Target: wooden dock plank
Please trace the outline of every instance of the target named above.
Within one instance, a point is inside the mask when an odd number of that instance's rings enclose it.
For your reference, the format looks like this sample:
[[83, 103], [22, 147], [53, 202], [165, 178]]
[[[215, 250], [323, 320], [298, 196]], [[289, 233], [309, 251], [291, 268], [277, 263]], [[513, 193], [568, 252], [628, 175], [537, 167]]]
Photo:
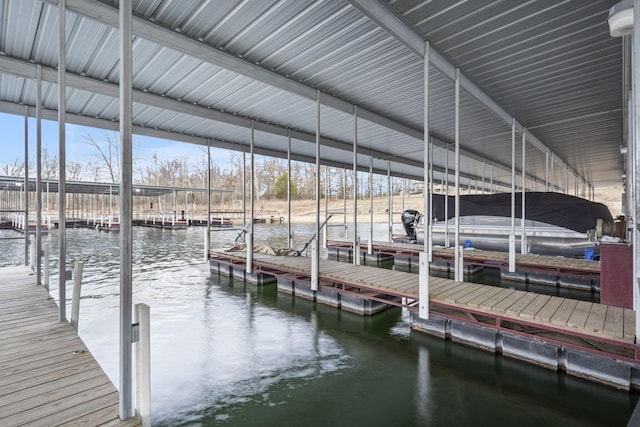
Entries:
[[569, 319], [573, 313], [578, 303], [578, 300], [565, 299], [560, 306], [556, 312], [551, 318], [551, 322], [553, 325], [565, 327]]
[[483, 285], [473, 284], [472, 282], [471, 286], [469, 286], [462, 288], [456, 292], [452, 294], [450, 294], [445, 297], [445, 301], [451, 303], [456, 303], [456, 299], [461, 298], [466, 295], [473, 292], [479, 290], [477, 289], [482, 289]]
[[567, 326], [578, 329], [584, 329], [586, 321], [593, 305], [593, 303], [579, 300], [571, 316], [567, 322]]
[[624, 318], [624, 322], [623, 331], [624, 339], [629, 340], [634, 340], [636, 335], [635, 326], [635, 313], [633, 310], [625, 308], [623, 316]]
[[605, 320], [607, 310], [607, 306], [598, 304], [593, 304], [592, 306], [585, 324], [585, 330], [592, 332], [602, 332], [604, 328]]
[[524, 295], [506, 309], [505, 312], [510, 315], [515, 316], [519, 316], [521, 312], [533, 302], [537, 295], [533, 293], [529, 292]]
[[537, 294], [528, 306], [526, 306], [523, 310], [519, 312], [519, 316], [528, 319], [535, 319], [536, 314], [551, 300], [551, 296]]
[[470, 301], [476, 298], [489, 292], [493, 289], [499, 289], [494, 287], [488, 286], [479, 286], [478, 288], [470, 292], [460, 296], [455, 299], [456, 304], [466, 305]]
[[506, 313], [507, 309], [517, 302], [519, 300], [527, 295], [527, 293], [525, 293], [514, 291], [512, 294], [506, 297], [492, 307], [491, 310], [495, 312], [501, 312]]
[[[482, 309], [486, 311], [492, 311], [493, 306], [497, 304], [516, 293], [516, 291], [512, 289], [503, 289], [491, 297], [484, 300], [478, 304], [478, 308]], [[472, 306], [472, 303], [468, 304]]]
[[558, 297], [554, 298], [550, 298], [546, 304], [534, 315], [534, 319], [547, 323], [551, 323], [551, 319], [558, 310], [562, 304], [566, 300], [563, 298]]
[[620, 338], [624, 338], [624, 309], [620, 307], [608, 306], [603, 330], [605, 334], [614, 337]]
[[[139, 419], [122, 423], [118, 416], [118, 392], [89, 352], [79, 356], [73, 351], [87, 348], [68, 322], [58, 322], [58, 312], [56, 304], [45, 289], [36, 285], [33, 273], [25, 267], [0, 269], [0, 391], [0, 425], [5, 426], [29, 425], [34, 426], [54, 426], [80, 419], [86, 420], [86, 425], [97, 425], [112, 421], [117, 425], [140, 425]], [[103, 408], [110, 408], [106, 413]]]

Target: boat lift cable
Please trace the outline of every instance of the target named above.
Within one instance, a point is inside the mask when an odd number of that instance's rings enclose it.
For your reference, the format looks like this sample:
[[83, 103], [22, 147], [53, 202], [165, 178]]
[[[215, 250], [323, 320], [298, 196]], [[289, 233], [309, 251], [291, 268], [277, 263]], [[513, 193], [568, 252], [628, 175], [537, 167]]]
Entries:
[[261, 206], [254, 216], [251, 220], [251, 221], [246, 224], [240, 231], [236, 237], [235, 240], [236, 244], [240, 238], [243, 242], [245, 241], [245, 237], [248, 229], [257, 217], [261, 214], [263, 210], [263, 206]]
[[[301, 255], [308, 247], [313, 240], [317, 237], [317, 233], [314, 233], [310, 240], [305, 243], [304, 247], [300, 250], [296, 251], [296, 256], [301, 256]], [[321, 230], [325, 227], [327, 223], [331, 218], [334, 214], [332, 213], [333, 214], [329, 214], [322, 224], [320, 225], [319, 230]]]

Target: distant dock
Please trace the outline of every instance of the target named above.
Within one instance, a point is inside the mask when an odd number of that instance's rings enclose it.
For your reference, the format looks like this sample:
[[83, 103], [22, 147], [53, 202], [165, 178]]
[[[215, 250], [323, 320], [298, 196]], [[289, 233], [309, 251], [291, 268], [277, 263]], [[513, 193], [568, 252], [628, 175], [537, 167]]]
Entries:
[[36, 285], [35, 277], [28, 267], [6, 267], [0, 269], [0, 358], [0, 425], [7, 427], [24, 425], [45, 426], [71, 425], [132, 427], [141, 425], [139, 419], [120, 420], [118, 412], [118, 392], [70, 324], [58, 320], [58, 310], [56, 304], [43, 287]]

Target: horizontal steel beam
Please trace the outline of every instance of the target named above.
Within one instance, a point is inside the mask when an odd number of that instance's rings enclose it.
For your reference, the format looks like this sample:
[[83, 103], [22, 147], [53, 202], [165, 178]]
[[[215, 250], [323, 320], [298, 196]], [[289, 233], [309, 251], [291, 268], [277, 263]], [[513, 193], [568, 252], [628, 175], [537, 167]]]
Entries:
[[[351, 4], [419, 57], [423, 59], [425, 41], [420, 33], [408, 23], [389, 6], [378, 0], [349, 0]], [[496, 102], [461, 71], [459, 83], [461, 88], [506, 124], [511, 126], [513, 115], [509, 113]], [[429, 62], [434, 68], [451, 81], [455, 80], [456, 66], [430, 45]], [[527, 141], [545, 154], [548, 147], [527, 129]], [[562, 167], [566, 166], [577, 178], [587, 181], [577, 171], [556, 155]], [[521, 133], [524, 126], [516, 120], [516, 130]]]
[[[133, 90], [133, 102], [145, 105], [234, 125], [248, 129], [252, 120], [240, 116], [210, 108], [199, 106], [139, 90]], [[100, 80], [67, 72], [67, 87], [73, 88], [115, 98], [118, 98], [118, 85]], [[35, 64], [5, 56], [0, 56], [0, 72], [9, 74], [28, 79], [35, 79]], [[391, 156], [387, 153], [360, 146], [357, 150], [359, 154], [367, 157], [372, 155], [376, 159], [390, 160], [395, 163], [420, 168], [424, 167], [421, 161], [395, 156]], [[276, 135], [286, 138], [288, 128], [271, 123], [267, 123], [254, 120], [254, 128], [259, 131]], [[321, 145], [352, 153], [352, 143], [321, 137]], [[298, 130], [291, 130], [291, 135], [294, 139], [314, 144], [316, 135]], [[57, 70], [49, 67], [42, 67], [42, 80], [57, 85]], [[261, 149], [257, 154], [286, 158], [286, 152], [269, 149]], [[179, 140], [184, 134], [164, 130], [159, 132], [167, 132], [163, 138]], [[463, 150], [462, 156], [479, 161], [484, 160], [479, 155]], [[402, 176], [413, 179], [422, 179], [419, 175], [414, 176], [395, 171], [394, 176]], [[97, 119], [76, 114], [77, 120], [87, 123], [87, 118], [92, 122]], [[141, 134], [149, 136], [150, 127], [136, 126], [136, 130], [144, 130]], [[315, 158], [301, 155], [296, 160], [315, 162]], [[476, 181], [481, 178], [470, 174], [463, 174], [463, 178]], [[492, 162], [494, 166], [505, 171], [510, 170], [506, 165]], [[229, 149], [236, 150], [244, 143], [232, 143]], [[104, 119], [106, 123], [115, 123], [112, 130], [118, 130], [117, 122]], [[368, 161], [364, 164], [359, 166], [364, 171], [368, 171]], [[444, 172], [444, 167], [436, 167], [435, 171]], [[211, 139], [225, 145], [229, 142]], [[386, 170], [380, 168], [379, 173], [386, 174]], [[195, 136], [206, 140], [207, 136]], [[335, 166], [344, 163], [334, 161]], [[98, 128], [105, 128], [101, 124]], [[357, 110], [360, 118], [360, 109]], [[83, 124], [77, 122], [73, 124]]]

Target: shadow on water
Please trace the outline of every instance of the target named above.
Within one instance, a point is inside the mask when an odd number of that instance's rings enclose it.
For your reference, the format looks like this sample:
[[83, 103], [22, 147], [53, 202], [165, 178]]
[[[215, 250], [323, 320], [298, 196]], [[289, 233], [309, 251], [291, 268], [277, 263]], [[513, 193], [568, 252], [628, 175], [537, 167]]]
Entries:
[[[233, 377], [249, 368], [258, 373], [247, 382], [245, 377], [220, 388], [210, 382], [204, 404], [194, 408], [189, 405], [159, 421], [159, 425], [214, 425], [343, 426], [362, 425], [443, 426], [491, 425], [552, 426], [625, 425], [637, 397], [505, 358], [410, 331], [407, 312], [394, 308], [372, 317], [362, 317], [277, 292], [275, 285], [260, 287], [213, 274], [205, 290], [207, 311], [216, 309], [220, 299], [245, 306], [243, 333], [235, 336], [238, 348], [235, 358], [245, 359], [247, 352], [256, 357], [234, 366], [237, 371], [223, 374]], [[218, 375], [227, 367], [228, 361], [205, 362]], [[213, 339], [209, 350], [214, 353], [217, 346], [228, 346], [230, 342]], [[208, 321], [213, 321], [216, 315], [212, 314]], [[287, 325], [273, 321], [274, 317]], [[258, 365], [250, 368], [245, 363]]]
[[[362, 317], [277, 292], [276, 285], [260, 287], [210, 273], [207, 265], [202, 263], [202, 230], [170, 231], [134, 228], [134, 302], [145, 302], [151, 306], [152, 338], [152, 396], [153, 424], [159, 426], [256, 426], [465, 426], [469, 425], [570, 426], [624, 426], [633, 409], [637, 396], [410, 331], [407, 311], [395, 308], [371, 317]], [[118, 385], [118, 236], [89, 230], [68, 230], [68, 259], [81, 258], [86, 264], [80, 319], [80, 335], [112, 381]], [[270, 236], [286, 237], [286, 227], [268, 225], [255, 228], [258, 242], [269, 241]], [[0, 265], [21, 264], [23, 245], [15, 241], [14, 256], [0, 250]], [[212, 232], [213, 246], [232, 243], [237, 231]], [[301, 246], [313, 233], [311, 226], [300, 226], [296, 231], [296, 247]], [[56, 268], [57, 234], [54, 230], [45, 238], [52, 250], [52, 264]], [[52, 273], [51, 294], [57, 298], [55, 269]]]

